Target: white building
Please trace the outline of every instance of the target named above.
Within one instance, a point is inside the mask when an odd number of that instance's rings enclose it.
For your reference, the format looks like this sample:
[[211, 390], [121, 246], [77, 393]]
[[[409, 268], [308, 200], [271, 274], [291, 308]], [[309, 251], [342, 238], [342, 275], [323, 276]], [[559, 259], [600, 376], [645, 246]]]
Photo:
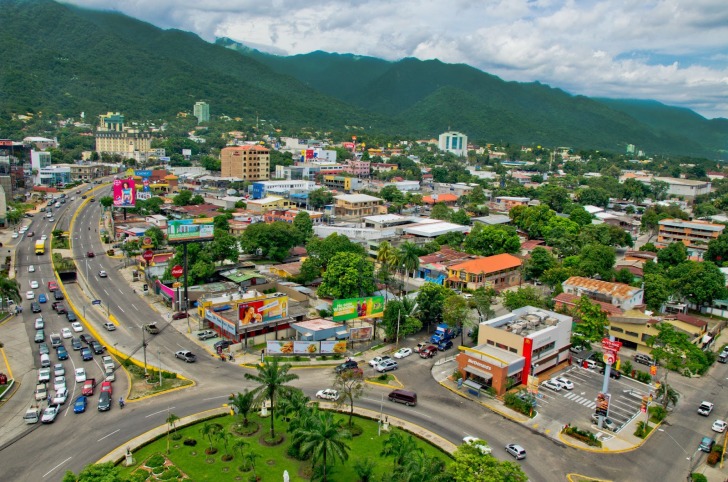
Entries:
[[31, 168], [33, 172], [33, 181], [34, 185], [40, 185], [40, 173], [41, 169], [49, 167], [52, 164], [51, 155], [49, 152], [31, 150]]
[[274, 194], [286, 197], [291, 193], [295, 193], [308, 192], [317, 188], [315, 181], [301, 180], [292, 180], [267, 181], [261, 181], [253, 183], [249, 188], [250, 193], [254, 199], [260, 199], [265, 197], [269, 194]]
[[439, 135], [438, 147], [441, 151], [450, 152], [458, 156], [464, 157], [467, 156], [467, 149], [468, 141], [467, 136], [459, 132], [453, 131], [449, 131]]

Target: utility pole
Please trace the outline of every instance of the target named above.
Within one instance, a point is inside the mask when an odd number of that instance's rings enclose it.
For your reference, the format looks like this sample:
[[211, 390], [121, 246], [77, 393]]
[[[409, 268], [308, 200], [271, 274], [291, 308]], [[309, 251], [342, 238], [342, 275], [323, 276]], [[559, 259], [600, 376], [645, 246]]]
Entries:
[[146, 346], [147, 346], [145, 338], [145, 329], [143, 324], [142, 327], [142, 346], [143, 350], [144, 370], [145, 378], [147, 378], [148, 374], [147, 367]]

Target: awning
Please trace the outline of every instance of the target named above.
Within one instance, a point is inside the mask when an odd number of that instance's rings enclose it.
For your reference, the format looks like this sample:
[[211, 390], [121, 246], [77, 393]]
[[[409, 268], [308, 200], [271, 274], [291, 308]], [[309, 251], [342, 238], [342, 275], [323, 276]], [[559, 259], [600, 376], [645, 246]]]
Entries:
[[702, 344], [706, 344], [710, 342], [713, 338], [710, 334], [705, 334], [702, 338]]
[[478, 369], [469, 365], [465, 365], [465, 371], [472, 374], [482, 378], [487, 381], [488, 380], [492, 379], [492, 374], [486, 371]]

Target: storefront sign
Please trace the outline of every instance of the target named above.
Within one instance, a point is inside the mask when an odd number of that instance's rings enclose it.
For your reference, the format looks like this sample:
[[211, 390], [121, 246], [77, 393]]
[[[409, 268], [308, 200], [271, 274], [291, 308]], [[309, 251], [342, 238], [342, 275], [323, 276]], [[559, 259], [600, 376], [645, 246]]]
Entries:
[[488, 371], [491, 371], [491, 366], [488, 365], [480, 361], [470, 358], [467, 359], [468, 363], [474, 365], [474, 366], [482, 368]]

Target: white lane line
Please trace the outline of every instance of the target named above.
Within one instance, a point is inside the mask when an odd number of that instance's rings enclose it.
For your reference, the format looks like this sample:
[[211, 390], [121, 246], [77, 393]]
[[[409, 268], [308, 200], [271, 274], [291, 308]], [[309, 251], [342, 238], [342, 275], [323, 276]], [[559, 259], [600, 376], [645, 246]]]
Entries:
[[118, 288], [119, 292], [123, 295], [124, 294], [122, 290], [120, 289], [122, 288]]
[[176, 407], [169, 407], [168, 409], [162, 410], [161, 410], [157, 412], [152, 413], [144, 417], [147, 418], [148, 418], [155, 415], [166, 412], [175, 408]]
[[111, 436], [120, 431], [120, 429], [115, 430], [117, 431], [112, 432], [109, 434], [97, 440], [97, 442], [99, 442]]
[[69, 457], [63, 461], [49, 471], [45, 474], [43, 475], [43, 479], [44, 478], [50, 474], [62, 465], [69, 461], [72, 457]]
[[204, 398], [203, 401], [207, 401], [212, 400], [223, 398], [229, 398], [229, 395], [224, 395], [215, 397], [208, 398]]
[[105, 292], [107, 296], [111, 296], [110, 295], [106, 289], [104, 287], [104, 292]]
[[119, 306], [118, 308], [123, 312], [125, 313], [125, 310]]
[[136, 310], [139, 311], [139, 309], [133, 304], [130, 305]]

